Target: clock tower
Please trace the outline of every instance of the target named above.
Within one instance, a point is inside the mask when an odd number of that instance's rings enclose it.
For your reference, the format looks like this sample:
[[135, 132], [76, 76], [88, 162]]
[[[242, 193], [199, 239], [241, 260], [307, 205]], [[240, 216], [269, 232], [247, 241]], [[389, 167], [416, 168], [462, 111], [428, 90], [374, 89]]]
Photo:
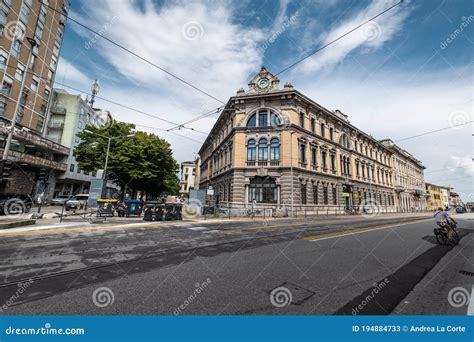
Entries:
[[279, 90], [279, 79], [268, 71], [263, 65], [260, 71], [248, 84], [249, 87], [248, 94], [253, 94], [266, 93]]

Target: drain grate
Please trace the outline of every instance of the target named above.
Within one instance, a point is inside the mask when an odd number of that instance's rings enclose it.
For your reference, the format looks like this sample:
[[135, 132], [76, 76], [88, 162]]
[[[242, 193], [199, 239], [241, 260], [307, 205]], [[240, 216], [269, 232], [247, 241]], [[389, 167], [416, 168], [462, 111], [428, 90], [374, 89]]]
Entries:
[[474, 277], [474, 272], [467, 271], [463, 270], [461, 270], [460, 273], [467, 276]]
[[301, 305], [302, 304], [314, 295], [316, 294], [316, 293], [312, 291], [295, 284], [287, 282], [285, 282], [266, 293], [271, 294], [273, 290], [275, 290], [282, 287], [287, 288], [291, 293], [291, 304], [297, 305]]

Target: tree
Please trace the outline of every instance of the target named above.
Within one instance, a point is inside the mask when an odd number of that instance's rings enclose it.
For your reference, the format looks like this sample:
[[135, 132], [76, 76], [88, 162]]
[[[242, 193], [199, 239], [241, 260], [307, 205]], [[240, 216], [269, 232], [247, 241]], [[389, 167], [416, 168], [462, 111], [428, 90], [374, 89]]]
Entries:
[[[170, 144], [156, 135], [143, 132], [133, 132], [134, 125], [113, 120], [108, 127], [101, 128], [88, 124], [85, 129], [76, 135], [82, 140], [75, 148], [74, 152], [80, 167], [87, 172], [93, 172], [104, 167], [108, 141], [107, 137], [112, 137], [107, 168], [108, 179], [114, 181], [122, 187], [123, 192], [126, 186], [134, 191], [142, 191], [153, 197], [170, 194], [176, 194], [179, 189], [179, 181], [177, 175], [178, 164], [173, 158]], [[132, 133], [134, 137], [124, 137]], [[97, 134], [104, 136], [100, 138]]]

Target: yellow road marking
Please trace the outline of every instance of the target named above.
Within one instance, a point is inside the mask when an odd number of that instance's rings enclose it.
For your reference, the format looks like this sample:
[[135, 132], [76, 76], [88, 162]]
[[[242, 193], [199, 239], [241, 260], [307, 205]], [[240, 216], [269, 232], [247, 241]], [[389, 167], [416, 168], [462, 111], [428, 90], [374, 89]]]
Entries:
[[325, 233], [317, 235], [307, 236], [303, 238], [304, 240], [313, 241], [330, 238], [334, 237], [350, 235], [369, 231], [374, 230], [379, 230], [384, 229], [411, 224], [423, 222], [433, 220], [430, 218], [428, 219], [424, 219], [416, 220], [408, 222], [400, 223], [394, 223], [375, 226], [369, 227], [353, 228], [335, 232]]

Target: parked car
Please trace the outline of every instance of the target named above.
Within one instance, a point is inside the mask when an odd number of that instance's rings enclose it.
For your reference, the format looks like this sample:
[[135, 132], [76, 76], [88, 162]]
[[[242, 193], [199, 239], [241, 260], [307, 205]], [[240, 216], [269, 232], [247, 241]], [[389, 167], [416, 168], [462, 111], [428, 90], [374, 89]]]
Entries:
[[29, 212], [31, 208], [33, 203], [32, 199], [29, 195], [19, 194], [13, 194], [0, 194], [0, 215], [13, 215], [27, 213]]
[[64, 205], [66, 201], [70, 198], [72, 197], [68, 195], [60, 195], [55, 197], [51, 200], [51, 201], [50, 205], [54, 206], [55, 205], [60, 205], [60, 206]]
[[89, 196], [88, 194], [79, 194], [71, 197], [70, 199], [66, 201], [65, 205], [65, 209], [66, 211], [73, 210], [82, 209], [86, 207]]
[[466, 212], [466, 208], [461, 206], [460, 206], [456, 208], [456, 213], [464, 213]]

